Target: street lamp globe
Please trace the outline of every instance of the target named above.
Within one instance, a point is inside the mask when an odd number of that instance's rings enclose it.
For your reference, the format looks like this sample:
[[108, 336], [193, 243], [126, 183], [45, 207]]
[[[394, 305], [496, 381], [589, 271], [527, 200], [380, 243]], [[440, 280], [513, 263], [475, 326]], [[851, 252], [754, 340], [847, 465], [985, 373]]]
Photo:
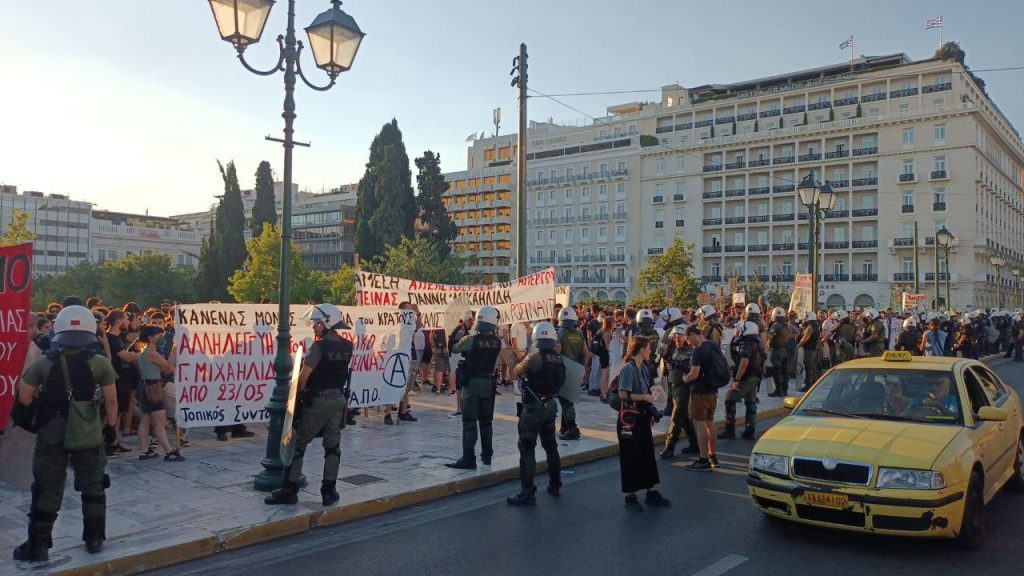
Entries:
[[834, 209], [838, 196], [833, 190], [827, 182], [821, 186], [818, 197], [819, 196], [820, 207], [826, 211], [830, 211]]
[[248, 45], [258, 43], [261, 37], [271, 9], [275, 0], [209, 0], [210, 5], [220, 34], [223, 40], [230, 42], [240, 51], [245, 49]]
[[341, 0], [332, 0], [332, 7], [318, 15], [311, 25], [305, 28], [316, 65], [327, 72], [332, 78], [350, 69], [362, 40], [365, 35], [352, 17], [340, 9]]
[[990, 257], [990, 261], [993, 266], [1000, 268], [1004, 265], [1005, 261], [1002, 255], [996, 254]]
[[810, 172], [798, 185], [797, 188], [801, 204], [810, 207], [816, 205], [819, 200], [819, 196], [821, 189], [818, 183], [814, 178], [814, 173]]
[[936, 240], [939, 246], [946, 248], [951, 247], [953, 239], [953, 235], [948, 231], [948, 229], [944, 226], [936, 232]]

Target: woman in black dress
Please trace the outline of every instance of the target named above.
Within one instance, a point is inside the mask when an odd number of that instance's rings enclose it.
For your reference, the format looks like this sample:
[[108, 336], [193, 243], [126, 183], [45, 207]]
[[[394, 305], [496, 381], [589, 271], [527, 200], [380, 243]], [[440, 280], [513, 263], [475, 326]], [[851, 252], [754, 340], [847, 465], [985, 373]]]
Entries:
[[642, 511], [644, 507], [636, 496], [638, 490], [646, 490], [645, 503], [651, 506], [666, 507], [670, 505], [670, 501], [662, 496], [657, 489], [659, 477], [651, 427], [652, 413], [650, 409], [660, 398], [664, 398], [664, 390], [659, 386], [652, 387], [645, 365], [651, 354], [650, 340], [645, 337], [630, 338], [624, 365], [619, 377], [619, 395], [622, 401], [622, 409], [617, 424], [620, 451], [619, 456], [622, 491], [625, 495], [625, 505], [629, 510]]

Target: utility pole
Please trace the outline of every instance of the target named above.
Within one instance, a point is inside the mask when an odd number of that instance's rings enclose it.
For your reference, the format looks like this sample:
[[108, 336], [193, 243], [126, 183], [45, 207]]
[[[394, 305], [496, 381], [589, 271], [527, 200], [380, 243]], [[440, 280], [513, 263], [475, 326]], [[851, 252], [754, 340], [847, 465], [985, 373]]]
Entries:
[[526, 223], [526, 212], [527, 168], [526, 164], [527, 154], [527, 48], [525, 43], [520, 43], [519, 55], [513, 60], [513, 69], [511, 73], [514, 77], [511, 83], [513, 87], [519, 86], [519, 116], [516, 197], [514, 203], [516, 214], [516, 270], [518, 278], [527, 274]]
[[[934, 285], [935, 297], [933, 310], [937, 311], [943, 309], [940, 306], [940, 281], [939, 274], [940, 276], [939, 263], [940, 265], [939, 254], [940, 248], [936, 234], [933, 238], [933, 242], [935, 251], [934, 260], [934, 270], [935, 268]], [[946, 302], [944, 307], [948, 308], [948, 302]]]

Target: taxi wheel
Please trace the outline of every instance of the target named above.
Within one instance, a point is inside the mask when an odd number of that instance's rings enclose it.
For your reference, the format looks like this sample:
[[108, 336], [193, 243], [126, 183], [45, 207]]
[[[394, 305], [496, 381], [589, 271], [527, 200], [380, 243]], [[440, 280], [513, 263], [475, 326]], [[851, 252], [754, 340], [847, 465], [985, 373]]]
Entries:
[[1008, 487], [1016, 492], [1024, 491], [1024, 433], [1022, 433], [1018, 440], [1018, 444], [1016, 452], [1016, 457], [1013, 466], [1014, 466], [1013, 473], [1008, 483]]
[[983, 546], [985, 525], [984, 518], [983, 482], [980, 475], [976, 471], [972, 476], [968, 487], [958, 540], [963, 547], [970, 549], [979, 549]]

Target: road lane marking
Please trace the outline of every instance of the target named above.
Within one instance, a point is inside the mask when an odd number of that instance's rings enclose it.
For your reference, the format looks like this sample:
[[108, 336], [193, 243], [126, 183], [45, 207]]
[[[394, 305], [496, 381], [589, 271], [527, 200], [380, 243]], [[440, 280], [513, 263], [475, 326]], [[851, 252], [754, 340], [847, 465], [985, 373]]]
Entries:
[[730, 554], [714, 563], [695, 573], [691, 576], [720, 576], [747, 561], [750, 558], [736, 554]]
[[718, 494], [730, 496], [738, 498], [745, 500], [749, 500], [749, 495], [745, 494], [737, 493], [708, 488], [704, 488], [706, 491]]

